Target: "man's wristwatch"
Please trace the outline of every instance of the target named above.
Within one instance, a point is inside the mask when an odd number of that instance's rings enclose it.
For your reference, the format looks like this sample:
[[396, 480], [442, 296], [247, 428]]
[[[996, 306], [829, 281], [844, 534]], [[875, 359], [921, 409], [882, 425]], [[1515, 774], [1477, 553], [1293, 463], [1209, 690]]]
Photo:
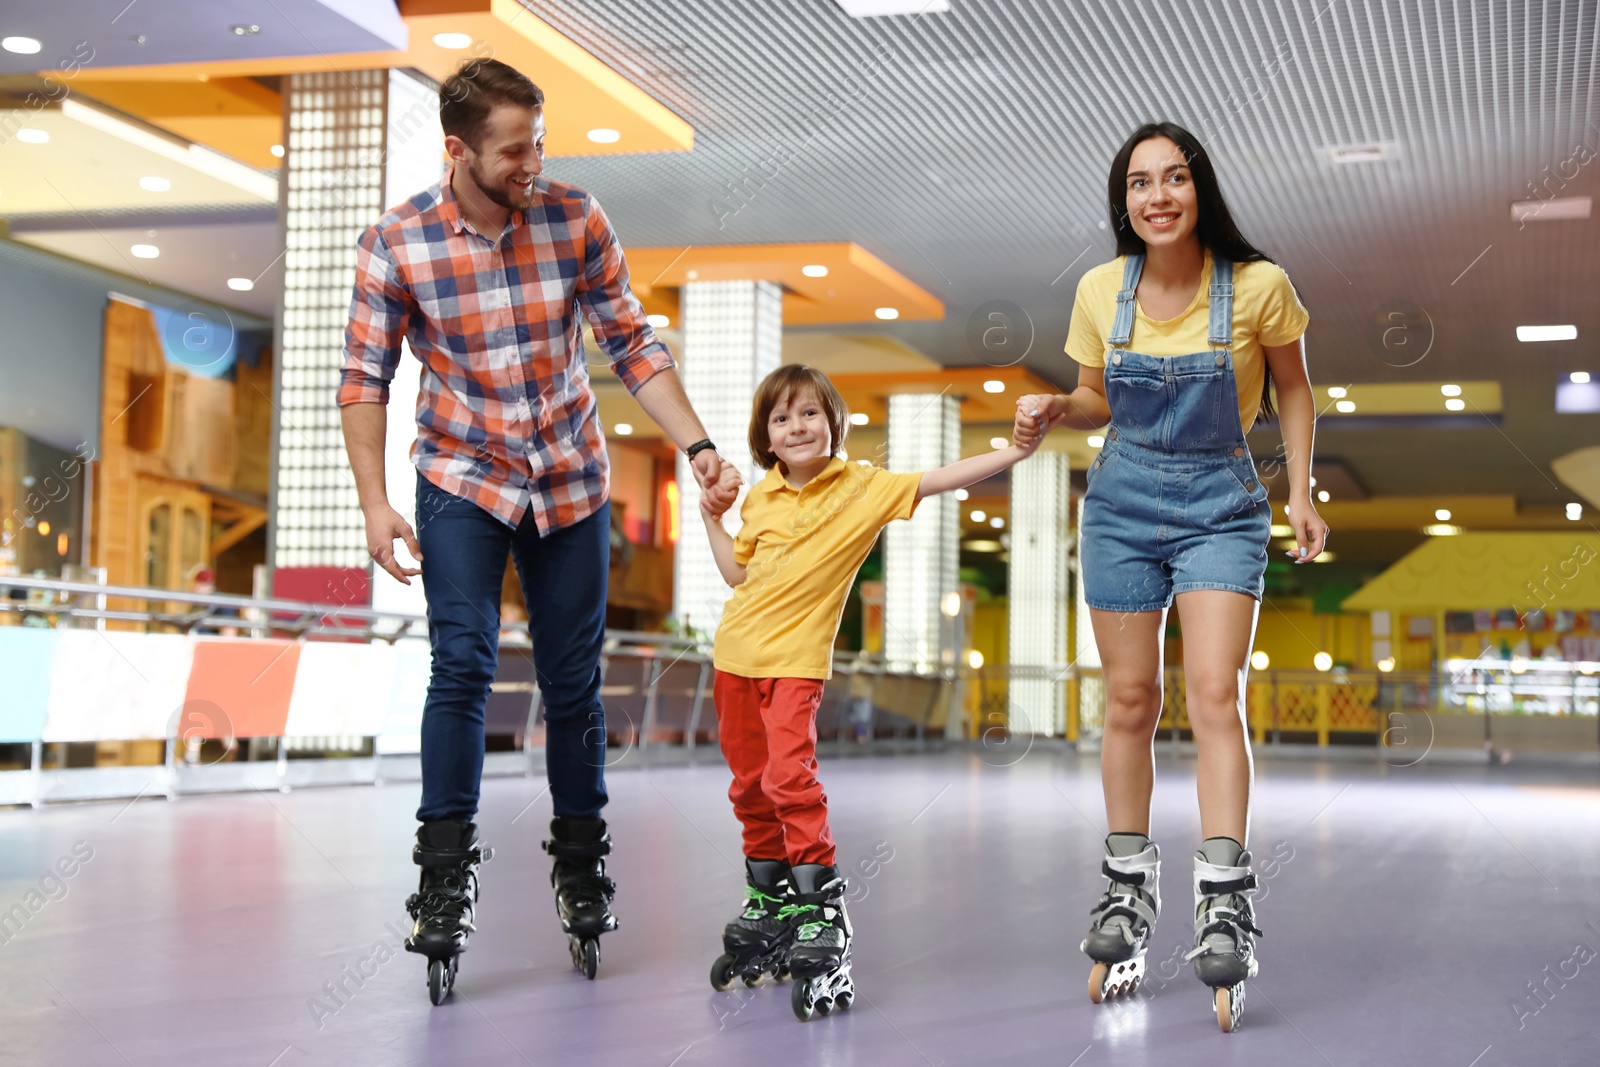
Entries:
[[688, 459], [693, 460], [700, 452], [708, 450], [716, 451], [716, 447], [712, 441], [708, 439], [703, 439], [692, 444], [685, 449], [685, 453]]

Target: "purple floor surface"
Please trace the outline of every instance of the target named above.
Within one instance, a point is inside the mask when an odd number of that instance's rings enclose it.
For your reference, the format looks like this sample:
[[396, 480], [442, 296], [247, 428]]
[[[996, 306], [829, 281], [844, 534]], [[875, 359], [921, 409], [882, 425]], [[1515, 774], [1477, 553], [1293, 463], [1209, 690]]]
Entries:
[[1165, 848], [1164, 907], [1140, 995], [1095, 1007], [1084, 992], [1088, 966], [1077, 947], [1102, 884], [1098, 873], [1103, 817], [1096, 761], [1039, 749], [1003, 768], [969, 752], [824, 761], [841, 861], [856, 882], [855, 1008], [802, 1025], [790, 1013], [787, 984], [714, 993], [706, 974], [742, 898], [739, 841], [721, 766], [637, 768], [610, 776], [620, 930], [605, 937], [600, 979], [589, 983], [573, 970], [553, 910], [543, 852], [550, 806], [542, 778], [488, 781], [479, 826], [498, 855], [484, 870], [479, 926], [452, 1000], [429, 1006], [422, 959], [397, 950], [416, 873], [409, 860], [415, 784], [0, 811], [0, 1064], [291, 1067], [302, 1065], [727, 1065], [1120, 1064], [1501, 1067], [1600, 1063], [1600, 786], [1593, 771], [1262, 760], [1252, 841], [1267, 890], [1259, 901], [1261, 976], [1251, 983], [1241, 1031], [1219, 1034], [1204, 990], [1177, 958], [1189, 941], [1190, 854], [1198, 839], [1192, 761], [1162, 758], [1156, 797], [1156, 840]]

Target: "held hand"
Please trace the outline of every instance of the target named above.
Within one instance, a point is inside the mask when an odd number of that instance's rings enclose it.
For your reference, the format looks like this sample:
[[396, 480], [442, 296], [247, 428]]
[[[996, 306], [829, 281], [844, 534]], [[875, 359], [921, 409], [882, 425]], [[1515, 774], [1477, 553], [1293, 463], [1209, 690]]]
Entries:
[[736, 501], [742, 481], [736, 468], [730, 463], [719, 460], [720, 467], [717, 477], [713, 483], [702, 490], [701, 507], [703, 514], [715, 521], [720, 521], [721, 517]]
[[394, 540], [403, 540], [412, 557], [421, 562], [422, 552], [413, 529], [398, 512], [386, 504], [365, 512], [366, 537], [370, 556], [378, 566], [404, 585], [411, 585], [409, 577], [421, 574], [420, 568], [405, 568], [400, 565], [394, 554]]
[[722, 473], [722, 468], [728, 466], [714, 449], [707, 448], [697, 453], [690, 463], [696, 478], [702, 490], [708, 490], [717, 483]]
[[1286, 553], [1297, 564], [1312, 561], [1324, 551], [1329, 530], [1326, 523], [1317, 512], [1308, 495], [1295, 495], [1289, 506], [1289, 522], [1294, 530], [1298, 549]]
[[1051, 395], [1035, 394], [1018, 397], [1017, 412], [1014, 425], [1013, 440], [1017, 447], [1029, 452], [1036, 448], [1048, 431], [1064, 417], [1059, 408], [1059, 398]]

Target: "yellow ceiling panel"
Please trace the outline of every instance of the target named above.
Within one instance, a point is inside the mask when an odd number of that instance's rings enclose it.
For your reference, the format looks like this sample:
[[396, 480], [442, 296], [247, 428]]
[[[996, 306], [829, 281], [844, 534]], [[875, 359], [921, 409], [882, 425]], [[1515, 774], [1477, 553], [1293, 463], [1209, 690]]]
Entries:
[[[1410, 415], [1498, 414], [1503, 410], [1500, 382], [1489, 380], [1319, 385], [1315, 390], [1320, 418]], [[1450, 404], [1451, 400], [1459, 401], [1459, 406]], [[1446, 388], [1457, 391], [1447, 393]]]
[[1600, 556], [1600, 538], [1579, 530], [1568, 533], [1501, 532], [1430, 538], [1342, 603], [1346, 611], [1394, 610], [1413, 613], [1511, 607], [1521, 610], [1566, 608], [1591, 609], [1600, 604], [1600, 568], [1592, 565]]

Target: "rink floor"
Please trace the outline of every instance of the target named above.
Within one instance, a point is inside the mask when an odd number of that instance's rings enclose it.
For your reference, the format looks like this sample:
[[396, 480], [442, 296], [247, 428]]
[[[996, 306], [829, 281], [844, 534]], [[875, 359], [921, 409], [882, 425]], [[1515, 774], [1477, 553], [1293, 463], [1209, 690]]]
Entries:
[[1096, 761], [1041, 748], [1017, 758], [968, 753], [824, 760], [841, 862], [857, 882], [854, 1010], [802, 1024], [791, 1015], [787, 984], [715, 993], [706, 980], [724, 926], [742, 900], [739, 842], [720, 765], [616, 770], [610, 777], [620, 931], [605, 937], [600, 980], [590, 983], [573, 970], [553, 910], [543, 852], [550, 809], [542, 778], [488, 780], [479, 825], [498, 855], [484, 870], [479, 926], [452, 1000], [429, 1006], [422, 959], [397, 950], [416, 873], [409, 859], [415, 784], [0, 810], [0, 908], [11, 912], [0, 943], [0, 1064], [291, 1067], [298, 1065], [741, 1065], [1098, 1064], [1407, 1065], [1482, 1067], [1595, 1063], [1600, 976], [1600, 787], [1595, 770], [1262, 759], [1252, 844], [1268, 886], [1257, 913], [1266, 934], [1240, 1032], [1218, 1033], [1206, 991], [1176, 959], [1189, 940], [1190, 854], [1198, 839], [1192, 760], [1163, 757], [1157, 786], [1155, 838], [1165, 851], [1162, 916], [1149, 959], [1154, 976], [1136, 998], [1095, 1007], [1084, 993], [1088, 964], [1076, 949], [1101, 886], [1098, 870], [1103, 818]]

